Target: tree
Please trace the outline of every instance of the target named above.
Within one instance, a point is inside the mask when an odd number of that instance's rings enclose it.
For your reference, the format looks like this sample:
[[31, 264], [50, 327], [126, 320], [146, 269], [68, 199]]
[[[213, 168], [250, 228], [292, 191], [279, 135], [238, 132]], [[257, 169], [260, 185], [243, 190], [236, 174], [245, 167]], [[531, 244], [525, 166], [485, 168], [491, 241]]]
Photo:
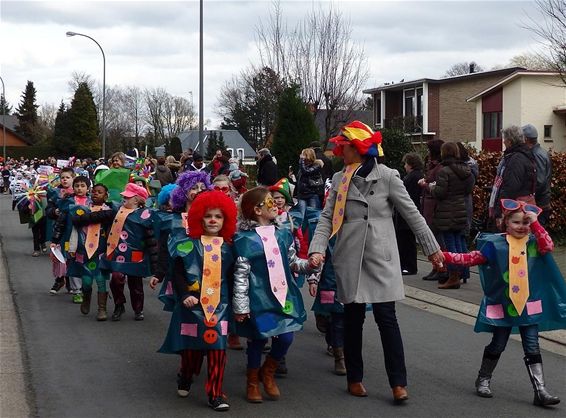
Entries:
[[73, 145], [68, 154], [75, 155], [80, 158], [91, 157], [95, 157], [99, 155], [101, 150], [101, 145], [98, 136], [99, 129], [98, 128], [97, 113], [92, 93], [86, 82], [80, 82], [76, 90], [68, 113], [70, 134], [73, 141]]
[[396, 169], [402, 174], [404, 171], [402, 160], [403, 156], [408, 153], [414, 151], [411, 141], [411, 137], [405, 134], [404, 130], [397, 128], [393, 128], [389, 129], [381, 129], [382, 139], [382, 146], [384, 153], [384, 157], [385, 163], [388, 167]]
[[[271, 68], [283, 79], [297, 83], [300, 87], [299, 91], [304, 102], [311, 104], [315, 114], [320, 109], [326, 109], [323, 135], [326, 139], [339, 128], [339, 119], [349, 119], [354, 109], [359, 109], [363, 100], [360, 93], [368, 77], [367, 59], [363, 48], [351, 41], [352, 26], [341, 13], [332, 7], [326, 10], [321, 7], [314, 9], [290, 31], [284, 23], [278, 1], [276, 2], [267, 25], [260, 25], [257, 30], [257, 42], [262, 64]], [[337, 112], [341, 114], [341, 118], [336, 117]]]
[[10, 115], [12, 111], [12, 107], [5, 99], [4, 95], [0, 95], [0, 114]]
[[220, 149], [218, 150], [226, 151], [227, 148], [225, 142], [224, 143], [223, 133], [221, 132], [219, 132], [217, 142], [217, 150]]
[[183, 153], [182, 146], [180, 139], [177, 135], [171, 139], [170, 144], [168, 155], [172, 155], [177, 159], [179, 159], [182, 153]]
[[537, 36], [543, 47], [544, 51], [543, 55], [550, 65], [550, 69], [559, 73], [564, 83], [566, 84], [566, 2], [563, 0], [536, 0], [536, 4], [542, 16], [542, 20], [538, 15], [536, 19], [531, 17], [530, 22], [527, 28]]
[[514, 56], [509, 62], [508, 66], [513, 67], [520, 67], [528, 69], [526, 70], [543, 71], [552, 71], [553, 69], [552, 63], [543, 54], [539, 53], [531, 53], [527, 52], [519, 55]]
[[15, 131], [34, 142], [36, 142], [36, 138], [34, 136], [35, 126], [38, 120], [37, 109], [39, 107], [36, 103], [36, 90], [32, 81], [27, 81], [26, 87], [21, 97], [21, 101], [16, 111], [18, 121], [18, 125]]
[[459, 76], [484, 71], [484, 69], [474, 61], [469, 62], [463, 62], [457, 63], [451, 66], [446, 72], [443, 77], [444, 78]]
[[277, 113], [277, 119], [271, 151], [276, 158], [280, 173], [286, 173], [290, 165], [297, 167], [297, 162], [302, 149], [307, 148], [310, 143], [319, 139], [319, 132], [315, 125], [313, 116], [301, 98], [299, 92], [299, 88], [296, 84], [285, 89], [280, 100]]
[[64, 157], [69, 156], [69, 151], [73, 145], [73, 143], [69, 123], [68, 111], [62, 100], [57, 112], [54, 125], [54, 133], [52, 146], [57, 156], [60, 156]]
[[217, 136], [215, 131], [211, 131], [207, 136], [207, 147], [206, 154], [205, 158], [208, 160], [212, 160], [214, 158], [216, 150], [218, 149]]

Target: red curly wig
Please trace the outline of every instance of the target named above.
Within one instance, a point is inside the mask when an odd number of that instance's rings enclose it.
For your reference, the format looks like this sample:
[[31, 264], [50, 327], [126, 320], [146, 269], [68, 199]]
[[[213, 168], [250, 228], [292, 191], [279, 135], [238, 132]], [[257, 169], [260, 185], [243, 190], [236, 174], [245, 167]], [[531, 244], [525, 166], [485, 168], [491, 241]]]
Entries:
[[189, 237], [196, 239], [200, 238], [204, 233], [202, 221], [206, 212], [212, 209], [220, 209], [224, 215], [224, 222], [220, 234], [226, 242], [230, 243], [236, 231], [237, 209], [235, 202], [221, 191], [206, 191], [197, 195], [190, 207], [188, 214], [188, 221]]

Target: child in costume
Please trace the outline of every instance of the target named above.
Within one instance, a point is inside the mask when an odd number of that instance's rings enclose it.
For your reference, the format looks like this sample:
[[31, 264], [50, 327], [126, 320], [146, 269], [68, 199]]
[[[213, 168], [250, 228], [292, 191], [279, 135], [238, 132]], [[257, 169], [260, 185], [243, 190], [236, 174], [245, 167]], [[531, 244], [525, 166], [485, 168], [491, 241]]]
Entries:
[[86, 224], [88, 214], [111, 209], [106, 204], [108, 197], [108, 188], [101, 184], [95, 184], [91, 192], [91, 199], [84, 204], [78, 204], [71, 206], [70, 211], [71, 218], [74, 228], [71, 238], [70, 252], [71, 258], [68, 269], [69, 275], [82, 277], [83, 301], [80, 307], [81, 313], [87, 315], [90, 311], [93, 280], [97, 285], [97, 302], [98, 306], [97, 321], [107, 321], [107, 315], [106, 307], [108, 293], [106, 283], [109, 274], [101, 272], [99, 265], [100, 256], [106, 251], [107, 238], [106, 229], [101, 223]]
[[[235, 254], [237, 258], [234, 277], [234, 290], [233, 301], [237, 335], [248, 337], [247, 362], [247, 401], [254, 403], [263, 402], [259, 386], [260, 377], [263, 383], [265, 391], [270, 398], [276, 400], [281, 396], [274, 379], [274, 374], [280, 361], [286, 354], [293, 340], [294, 332], [302, 329], [306, 316], [301, 294], [291, 272], [312, 273], [306, 261], [297, 258], [291, 231], [287, 228], [282, 228], [274, 223], [278, 210], [268, 189], [263, 187], [257, 187], [248, 191], [242, 196], [240, 207], [242, 220], [234, 240]], [[269, 337], [274, 337], [271, 349], [261, 369], [260, 365], [263, 348]]]
[[[51, 248], [58, 248], [67, 259], [67, 269], [71, 262], [69, 257], [73, 251], [71, 249], [71, 240], [73, 237], [73, 250], [76, 250], [76, 234], [72, 235], [73, 229], [71, 219], [71, 207], [75, 205], [79, 205], [83, 206], [87, 205], [89, 200], [87, 196], [90, 185], [90, 180], [84, 176], [78, 176], [73, 179], [73, 194], [63, 199], [58, 202], [59, 215], [53, 227], [53, 234]], [[70, 288], [70, 292], [73, 296], [73, 303], [83, 304], [82, 285], [81, 277], [75, 276], [66, 271]]]
[[479, 265], [481, 282], [484, 293], [475, 327], [475, 332], [493, 332], [491, 344], [485, 347], [480, 369], [475, 383], [477, 394], [482, 397], [492, 398], [491, 383], [492, 374], [512, 332], [520, 332], [525, 355], [524, 360], [534, 391], [534, 405], [543, 406], [559, 404], [559, 398], [550, 394], [546, 388], [538, 337], [540, 331], [566, 328], [566, 284], [550, 253], [553, 249], [553, 243], [550, 236], [537, 220], [537, 216], [542, 210], [536, 206], [509, 199], [502, 199], [503, 223], [506, 232], [502, 234], [483, 234], [478, 239], [478, 250], [465, 254], [444, 252], [445, 263], [468, 266]]
[[176, 302], [167, 336], [159, 352], [181, 354], [181, 365], [178, 377], [178, 395], [182, 397], [188, 396], [194, 375], [199, 375], [205, 354], [207, 359], [208, 378], [205, 386], [210, 407], [217, 411], [229, 410], [222, 388], [226, 356], [225, 352], [227, 340], [228, 324], [231, 314], [228, 282], [232, 277], [234, 260], [231, 246], [232, 238], [236, 229], [237, 209], [232, 199], [218, 191], [207, 191], [198, 195], [190, 207], [188, 216], [189, 228], [189, 237], [182, 231], [177, 231], [169, 238], [169, 249], [174, 267], [174, 283]]
[[[73, 193], [72, 185], [75, 174], [72, 167], [64, 167], [59, 174], [59, 178], [60, 184], [56, 187], [50, 187], [47, 192], [47, 206], [45, 212], [47, 216], [47, 223], [46, 227], [47, 239], [51, 240], [54, 224], [61, 213], [59, 206], [62, 200]], [[70, 285], [66, 276], [66, 264], [61, 262], [56, 257], [51, 257], [53, 274], [55, 278], [54, 284], [50, 290], [50, 294], [54, 295], [67, 284]]]

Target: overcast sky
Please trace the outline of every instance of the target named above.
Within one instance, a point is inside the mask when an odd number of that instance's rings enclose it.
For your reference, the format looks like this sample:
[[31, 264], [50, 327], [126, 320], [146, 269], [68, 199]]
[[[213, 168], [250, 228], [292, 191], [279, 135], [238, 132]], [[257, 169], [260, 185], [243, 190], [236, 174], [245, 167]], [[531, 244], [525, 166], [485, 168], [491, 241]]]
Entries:
[[[67, 85], [74, 71], [87, 73], [102, 82], [102, 60], [100, 52], [94, 43], [86, 38], [65, 36], [66, 30], [89, 34], [103, 46], [106, 56], [106, 86], [162, 87], [172, 94], [190, 99], [193, 92], [195, 107], [198, 102], [198, 0], [162, 2], [150, 1], [53, 1], [1, 0], [0, 5], [0, 73], [6, 85], [6, 98], [15, 110], [27, 80], [35, 82], [38, 104], [69, 102], [72, 93]], [[385, 82], [440, 76], [454, 63], [473, 60], [488, 69], [496, 65], [506, 64], [513, 55], [537, 49], [532, 33], [523, 28], [537, 12], [533, 1], [341, 1], [333, 2], [351, 25], [353, 42], [362, 44], [369, 61], [370, 75], [365, 88], [375, 87]], [[256, 25], [268, 18], [271, 7], [271, 1], [223, 1], [205, 0], [204, 24], [205, 116], [216, 123], [219, 119], [215, 112], [219, 90], [224, 82], [258, 59], [254, 37]], [[283, 17], [291, 27], [314, 6], [329, 7], [329, 2], [281, 0]]]

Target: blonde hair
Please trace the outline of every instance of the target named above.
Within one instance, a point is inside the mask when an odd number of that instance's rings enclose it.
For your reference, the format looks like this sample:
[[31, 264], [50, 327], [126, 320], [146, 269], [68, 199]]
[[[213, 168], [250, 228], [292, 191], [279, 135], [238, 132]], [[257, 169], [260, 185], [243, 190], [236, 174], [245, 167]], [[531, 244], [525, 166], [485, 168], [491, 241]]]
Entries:
[[313, 148], [307, 148], [302, 150], [302, 154], [306, 160], [312, 163], [313, 162], [316, 160], [316, 154]]

